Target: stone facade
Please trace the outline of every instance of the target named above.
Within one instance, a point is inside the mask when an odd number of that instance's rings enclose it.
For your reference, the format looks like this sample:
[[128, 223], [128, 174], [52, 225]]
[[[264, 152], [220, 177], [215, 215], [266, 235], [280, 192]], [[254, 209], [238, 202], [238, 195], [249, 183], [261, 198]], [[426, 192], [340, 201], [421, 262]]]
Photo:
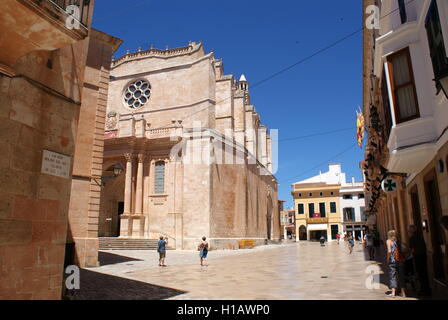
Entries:
[[76, 142], [72, 180], [71, 195], [69, 213], [69, 232], [68, 243], [74, 243], [75, 256], [71, 258], [75, 264], [84, 267], [98, 266], [98, 226], [100, 198], [102, 183], [101, 177], [102, 173], [104, 138], [104, 128], [106, 121], [106, 111], [110, 66], [112, 55], [121, 43], [121, 40], [96, 30], [92, 29], [89, 36], [88, 52], [84, 80]]
[[[68, 29], [65, 23], [67, 16], [50, 1], [0, 1], [0, 123], [0, 149], [2, 153], [0, 166], [0, 299], [61, 299], [65, 247], [67, 235], [67, 220], [71, 189], [71, 175], [80, 107], [88, 41], [84, 40], [87, 36], [93, 7], [93, 1], [84, 8], [89, 18], [77, 29]], [[43, 173], [43, 169], [55, 162], [61, 160], [61, 173]], [[44, 158], [44, 152], [51, 151], [55, 158]]]
[[[249, 84], [243, 75], [238, 82], [230, 75], [225, 75], [222, 62], [214, 57], [213, 53], [205, 53], [202, 44], [190, 43], [187, 47], [163, 50], [152, 49], [128, 54], [112, 62], [110, 89], [108, 99], [103, 175], [111, 176], [104, 187], [101, 197], [99, 236], [156, 239], [162, 234], [167, 235], [171, 246], [180, 249], [194, 249], [202, 236], [208, 237], [212, 248], [238, 248], [238, 239], [252, 239], [258, 244], [264, 244], [266, 240], [278, 240], [280, 236], [277, 190], [277, 182], [272, 173], [271, 141], [267, 128], [261, 125], [259, 115], [250, 103]], [[123, 173], [115, 178], [111, 171], [118, 165], [123, 169]]]

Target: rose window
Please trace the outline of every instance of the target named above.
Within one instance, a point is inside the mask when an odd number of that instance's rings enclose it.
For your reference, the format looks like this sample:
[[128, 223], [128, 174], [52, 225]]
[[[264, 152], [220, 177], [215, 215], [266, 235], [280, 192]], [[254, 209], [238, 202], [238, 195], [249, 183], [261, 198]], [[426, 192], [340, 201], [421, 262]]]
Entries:
[[129, 85], [126, 89], [124, 93], [124, 101], [126, 106], [132, 109], [136, 109], [141, 107], [145, 105], [149, 101], [151, 92], [151, 86], [147, 81], [143, 80], [137, 80]]

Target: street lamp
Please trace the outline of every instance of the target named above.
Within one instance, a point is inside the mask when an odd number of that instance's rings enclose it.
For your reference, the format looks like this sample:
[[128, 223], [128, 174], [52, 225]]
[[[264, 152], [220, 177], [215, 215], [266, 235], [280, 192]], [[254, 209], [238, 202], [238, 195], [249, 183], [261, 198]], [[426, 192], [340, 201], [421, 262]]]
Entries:
[[120, 164], [116, 164], [113, 168], [114, 177], [116, 177], [120, 175], [122, 173], [123, 169]]
[[112, 169], [113, 175], [111, 176], [101, 176], [101, 186], [105, 187], [107, 179], [112, 179], [118, 177], [123, 171], [123, 169], [120, 164], [115, 164]]

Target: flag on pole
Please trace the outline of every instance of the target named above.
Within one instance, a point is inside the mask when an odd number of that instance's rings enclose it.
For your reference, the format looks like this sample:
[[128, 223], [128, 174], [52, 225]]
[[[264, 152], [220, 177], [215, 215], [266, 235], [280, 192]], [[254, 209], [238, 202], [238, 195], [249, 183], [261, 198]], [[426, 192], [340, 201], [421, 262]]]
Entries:
[[364, 139], [365, 131], [365, 121], [364, 116], [361, 110], [357, 111], [356, 110], [357, 116], [357, 126], [356, 124], [357, 130], [357, 141], [360, 148], [362, 148], [362, 144]]

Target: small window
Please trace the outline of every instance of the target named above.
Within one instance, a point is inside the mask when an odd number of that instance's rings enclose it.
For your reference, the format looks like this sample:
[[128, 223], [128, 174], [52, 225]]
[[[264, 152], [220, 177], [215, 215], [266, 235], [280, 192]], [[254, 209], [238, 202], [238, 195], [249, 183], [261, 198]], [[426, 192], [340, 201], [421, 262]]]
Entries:
[[155, 187], [154, 189], [156, 194], [163, 194], [165, 191], [165, 163], [164, 161], [160, 161], [155, 163]]
[[389, 56], [387, 60], [392, 91], [392, 95], [395, 113], [396, 122], [401, 123], [418, 118], [420, 116], [416, 89], [415, 85], [411, 58], [409, 48], [406, 48]]
[[301, 197], [302, 197], [302, 193], [299, 193], [298, 196]]
[[324, 193], [320, 192], [320, 196], [323, 196], [323, 194]]
[[298, 205], [298, 214], [304, 214], [304, 204], [300, 203]]
[[331, 213], [335, 213], [337, 212], [336, 209], [336, 202], [330, 202], [330, 211]]
[[334, 192], [329, 193], [332, 195], [334, 195]]
[[361, 193], [359, 194], [358, 195], [358, 199], [364, 199], [365, 197], [365, 195]]
[[311, 193], [309, 193], [309, 196], [312, 197], [314, 195]]
[[343, 194], [343, 199], [348, 200], [354, 199], [353, 198], [351, 194], [345, 194], [344, 196]]

